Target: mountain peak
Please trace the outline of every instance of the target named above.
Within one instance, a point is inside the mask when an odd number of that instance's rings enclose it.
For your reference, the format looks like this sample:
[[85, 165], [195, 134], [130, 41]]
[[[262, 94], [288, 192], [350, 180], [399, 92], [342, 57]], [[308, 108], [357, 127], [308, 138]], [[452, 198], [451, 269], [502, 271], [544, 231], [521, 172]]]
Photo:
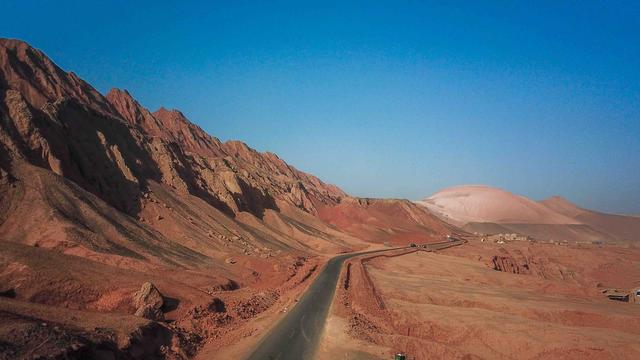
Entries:
[[112, 109], [104, 97], [90, 85], [82, 80], [75, 74], [64, 71], [39, 50], [20, 40], [0, 38], [0, 88], [12, 89], [18, 91], [30, 105], [36, 108], [41, 108], [47, 104], [64, 99], [72, 99], [96, 111], [104, 113], [111, 113]]
[[6, 49], [10, 49], [17, 52], [24, 53], [30, 52], [34, 55], [43, 58], [47, 57], [39, 50], [33, 47], [27, 43], [23, 41], [18, 39], [0, 38], [0, 48]]
[[583, 213], [585, 210], [579, 207], [563, 197], [558, 195], [553, 196], [539, 202], [545, 206], [561, 214], [571, 217], [575, 217], [581, 213]]
[[170, 109], [164, 107], [160, 107], [159, 109], [152, 113], [164, 126], [171, 129], [175, 131], [186, 129], [188, 128], [198, 132], [204, 133], [204, 131], [198, 126], [190, 121], [180, 110], [172, 108]]
[[173, 130], [179, 130], [183, 128], [196, 127], [198, 126], [190, 122], [182, 112], [176, 109], [168, 109], [164, 107], [160, 107], [159, 109], [152, 113], [164, 126]]
[[559, 195], [554, 195], [550, 197], [539, 202], [556, 203], [560, 203], [574, 206], [576, 206], [572, 203], [567, 199]]
[[174, 108], [168, 109], [163, 106], [162, 105], [159, 109], [154, 112], [154, 114], [165, 116], [171, 116], [179, 118], [186, 119], [185, 115], [180, 111]]
[[151, 136], [163, 137], [164, 131], [162, 124], [149, 110], [144, 107], [125, 89], [112, 88], [109, 92], [106, 97], [122, 118], [143, 132]]
[[160, 107], [159, 109], [152, 113], [162, 129], [163, 136], [167, 139], [181, 143], [187, 150], [205, 156], [215, 156], [224, 155], [221, 142], [216, 138], [208, 134], [198, 126], [190, 121], [182, 112], [176, 109], [168, 109], [164, 107]]
[[[132, 96], [128, 90], [124, 89], [116, 88], [112, 88], [106, 95], [107, 100], [114, 106], [118, 103], [132, 107], [142, 109], [146, 112], [150, 112], [145, 108]], [[116, 107], [117, 110], [123, 110]]]
[[133, 101], [135, 101], [131, 95], [130, 95], [129, 91], [125, 89], [113, 88], [106, 94], [107, 98], [112, 97], [120, 97], [127, 98]]

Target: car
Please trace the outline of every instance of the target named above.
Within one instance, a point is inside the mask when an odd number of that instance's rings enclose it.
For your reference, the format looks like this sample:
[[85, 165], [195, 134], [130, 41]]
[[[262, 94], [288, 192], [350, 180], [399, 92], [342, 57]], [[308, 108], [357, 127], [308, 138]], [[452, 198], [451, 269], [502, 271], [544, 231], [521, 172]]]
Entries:
[[410, 247], [414, 248], [418, 246], [414, 243], [412, 243], [411, 242]]

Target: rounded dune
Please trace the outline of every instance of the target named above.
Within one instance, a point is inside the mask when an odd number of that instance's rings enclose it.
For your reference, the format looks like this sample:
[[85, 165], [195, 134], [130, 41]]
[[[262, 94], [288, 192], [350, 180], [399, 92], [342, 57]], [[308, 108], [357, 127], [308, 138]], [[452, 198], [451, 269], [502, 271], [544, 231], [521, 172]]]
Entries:
[[418, 202], [445, 220], [458, 225], [462, 225], [473, 222], [513, 223], [536, 224], [579, 224], [579, 221], [559, 213], [541, 204], [524, 197], [500, 189], [482, 185], [464, 185], [444, 189], [423, 200]]

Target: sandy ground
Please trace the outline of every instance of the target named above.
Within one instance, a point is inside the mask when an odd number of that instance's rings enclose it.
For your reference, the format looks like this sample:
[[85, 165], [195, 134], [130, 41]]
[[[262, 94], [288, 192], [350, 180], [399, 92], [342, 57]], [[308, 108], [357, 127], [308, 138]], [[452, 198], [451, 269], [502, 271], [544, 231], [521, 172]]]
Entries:
[[600, 293], [605, 286], [626, 289], [640, 286], [640, 251], [636, 248], [580, 246], [565, 246], [524, 242], [489, 244], [473, 240], [467, 245], [434, 253], [419, 252], [391, 258], [381, 257], [363, 263], [355, 262], [343, 274], [343, 281], [334, 304], [318, 358], [323, 359], [390, 359], [394, 352], [403, 351], [414, 359], [453, 358], [478, 359], [630, 359], [640, 357], [640, 305], [611, 301]]
[[262, 312], [253, 317], [248, 321], [236, 327], [231, 327], [224, 330], [220, 337], [212, 338], [203, 345], [195, 358], [200, 360], [211, 359], [243, 359], [250, 355], [257, 344], [261, 339], [269, 330], [291, 307], [295, 306], [296, 301], [301, 295], [315, 279], [320, 270], [325, 264], [327, 259], [323, 258], [318, 260], [318, 263], [312, 272], [308, 272], [300, 275], [289, 284], [284, 284], [282, 291], [275, 302]]

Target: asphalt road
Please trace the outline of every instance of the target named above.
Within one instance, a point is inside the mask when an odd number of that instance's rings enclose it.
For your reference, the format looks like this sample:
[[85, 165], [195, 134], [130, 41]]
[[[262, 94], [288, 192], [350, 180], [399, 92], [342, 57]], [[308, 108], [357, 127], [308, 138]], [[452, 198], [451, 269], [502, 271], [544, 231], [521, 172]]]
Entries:
[[[312, 359], [320, 338], [336, 290], [336, 286], [343, 262], [349, 258], [360, 255], [386, 251], [397, 250], [397, 248], [345, 254], [331, 258], [313, 283], [296, 304], [263, 338], [247, 360], [291, 360]], [[432, 244], [426, 249], [435, 250], [461, 244], [457, 240], [444, 243]]]

